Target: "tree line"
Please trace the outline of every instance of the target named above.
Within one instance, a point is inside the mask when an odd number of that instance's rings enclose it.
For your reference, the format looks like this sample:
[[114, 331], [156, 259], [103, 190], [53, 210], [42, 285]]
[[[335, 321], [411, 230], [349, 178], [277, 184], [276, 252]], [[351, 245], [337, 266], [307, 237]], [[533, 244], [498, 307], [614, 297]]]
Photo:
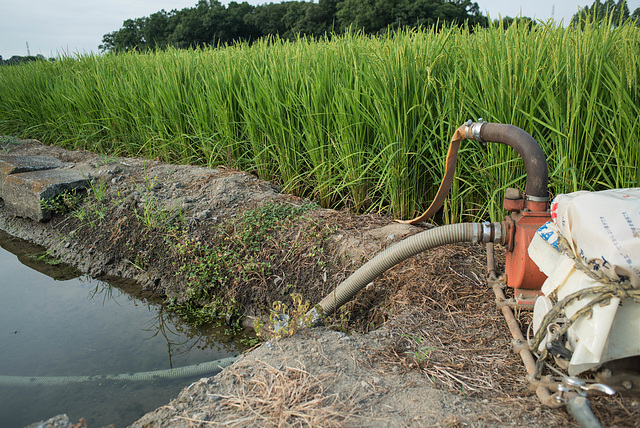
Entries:
[[253, 6], [246, 2], [230, 2], [226, 7], [216, 0], [200, 0], [195, 7], [169, 11], [162, 10], [147, 17], [126, 20], [121, 29], [104, 35], [100, 50], [105, 51], [124, 52], [134, 50], [163, 49], [170, 46], [181, 48], [222, 45], [242, 41], [250, 41], [272, 35], [291, 40], [301, 35], [316, 38], [352, 29], [371, 35], [402, 28], [422, 26], [426, 27], [468, 23], [472, 27], [478, 25], [487, 26], [487, 18], [481, 14], [478, 4], [469, 0], [320, 0], [316, 3], [305, 1], [289, 1]]
[[[3, 58], [0, 54], [0, 65], [17, 65], [23, 63], [37, 61], [43, 61], [48, 60], [43, 55], [39, 54], [35, 56], [28, 55], [30, 56], [24, 56], [14, 55], [10, 58], [5, 60]], [[49, 58], [49, 61], [53, 61], [53, 58]]]
[[[469, 0], [347, 0], [289, 1], [253, 6], [246, 2], [230, 2], [226, 7], [217, 0], [199, 0], [194, 7], [169, 11], [162, 10], [145, 17], [125, 20], [121, 29], [104, 35], [102, 43], [99, 47], [103, 52], [120, 52], [164, 49], [170, 46], [182, 48], [224, 45], [236, 42], [250, 42], [263, 37], [275, 35], [285, 39], [293, 39], [301, 35], [316, 38], [351, 30], [361, 31], [366, 34], [378, 34], [404, 28], [441, 26], [446, 25], [467, 25], [471, 28], [489, 26], [489, 19], [481, 13], [478, 4]], [[596, 0], [591, 7], [582, 8], [573, 16], [569, 25], [582, 28], [589, 19], [603, 22], [608, 21], [614, 27], [626, 19], [640, 19], [640, 7], [630, 14], [626, 0]], [[504, 27], [509, 25], [515, 20], [521, 20], [535, 26], [533, 19], [525, 17], [513, 18], [507, 17], [499, 22], [494, 20], [494, 25]]]
[[582, 28], [589, 20], [597, 22], [608, 22], [612, 27], [616, 27], [620, 25], [628, 19], [635, 20], [637, 26], [640, 19], [640, 7], [635, 9], [631, 14], [626, 0], [619, 0], [616, 2], [613, 0], [607, 0], [603, 2], [596, 0], [591, 7], [587, 6], [579, 10], [579, 12], [573, 15], [570, 24], [572, 26]]

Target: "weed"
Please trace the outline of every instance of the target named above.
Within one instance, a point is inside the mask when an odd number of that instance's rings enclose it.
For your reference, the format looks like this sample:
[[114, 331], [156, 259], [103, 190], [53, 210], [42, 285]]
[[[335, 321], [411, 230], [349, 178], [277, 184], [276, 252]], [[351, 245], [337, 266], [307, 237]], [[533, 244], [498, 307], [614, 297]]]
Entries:
[[93, 200], [87, 202], [84, 206], [78, 207], [69, 214], [77, 219], [82, 223], [87, 226], [93, 229], [96, 228], [105, 217], [106, 215], [106, 206], [105, 206], [97, 201]]
[[145, 162], [144, 167], [144, 186], [136, 186], [138, 194], [142, 195], [142, 207], [136, 210], [136, 216], [145, 226], [148, 230], [157, 229], [161, 229], [169, 224], [171, 219], [182, 216], [179, 208], [172, 210], [162, 209], [159, 205], [155, 197], [154, 190], [159, 184], [156, 177], [150, 179]]
[[436, 349], [428, 346], [422, 346], [422, 336], [418, 337], [414, 337], [408, 334], [403, 334], [402, 336], [407, 338], [417, 345], [417, 350], [413, 351], [406, 351], [406, 353], [412, 355], [417, 364], [420, 364], [427, 360], [430, 353]]
[[106, 165], [115, 162], [117, 158], [114, 154], [99, 154], [99, 157], [100, 165]]
[[51, 266], [57, 266], [63, 263], [61, 260], [51, 255], [48, 251], [43, 251], [45, 252], [28, 255], [28, 256], [34, 260], [45, 263]]
[[278, 339], [284, 337], [291, 336], [302, 329], [312, 327], [313, 316], [307, 314], [310, 307], [309, 301], [303, 301], [301, 294], [292, 294], [291, 297], [293, 302], [291, 310], [285, 303], [279, 301], [273, 302], [271, 311], [268, 323], [262, 323], [259, 319], [254, 320], [254, 328], [258, 337], [265, 339]]
[[0, 136], [0, 144], [19, 144], [19, 141], [16, 137], [12, 136]]
[[[335, 313], [328, 317], [324, 317], [324, 323], [328, 328], [348, 334], [351, 330], [349, 324], [351, 317], [351, 313], [347, 310], [345, 306], [341, 306]], [[319, 305], [316, 309], [320, 308]]]
[[47, 211], [53, 214], [64, 214], [74, 210], [79, 206], [80, 201], [82, 198], [82, 194], [75, 189], [70, 190], [70, 191], [59, 194], [52, 198], [40, 200], [40, 206], [43, 211]]
[[94, 197], [92, 198], [101, 203], [104, 198], [108, 190], [108, 183], [101, 181], [96, 182], [95, 180], [89, 180], [89, 184], [88, 195]]
[[[299, 215], [313, 207], [313, 205], [296, 206], [288, 203], [270, 203], [245, 212], [232, 222], [227, 222], [214, 228], [211, 241], [206, 243], [188, 233], [188, 228], [168, 228], [164, 234], [166, 244], [181, 260], [176, 274], [183, 278], [185, 283], [184, 297], [187, 303], [180, 310], [185, 313], [192, 313], [202, 309], [214, 318], [223, 317], [232, 323], [240, 318], [240, 305], [235, 299], [234, 294], [239, 287], [245, 287], [252, 283], [265, 283], [273, 273], [273, 265], [281, 262], [276, 256], [265, 249], [274, 242], [277, 235], [291, 218]], [[289, 294], [294, 284], [284, 284], [280, 290], [282, 296]]]
[[0, 152], [5, 153], [9, 153], [10, 151], [10, 147], [8, 146], [12, 145], [19, 144], [19, 140], [16, 138], [12, 136], [0, 136], [0, 145], [7, 145], [7, 147], [1, 148]]

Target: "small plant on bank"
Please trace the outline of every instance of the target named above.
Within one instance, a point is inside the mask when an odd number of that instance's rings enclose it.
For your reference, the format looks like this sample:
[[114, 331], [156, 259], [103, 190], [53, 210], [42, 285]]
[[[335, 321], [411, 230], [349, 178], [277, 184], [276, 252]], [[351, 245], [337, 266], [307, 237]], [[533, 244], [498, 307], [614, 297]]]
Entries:
[[108, 190], [108, 184], [103, 181], [99, 181], [89, 180], [88, 196], [92, 196], [97, 202], [102, 202], [105, 197]]
[[165, 227], [174, 217], [181, 217], [181, 213], [179, 209], [173, 210], [162, 209], [159, 205], [153, 192], [159, 185], [158, 179], [149, 177], [145, 163], [144, 168], [144, 186], [136, 186], [137, 191], [142, 197], [142, 207], [135, 210], [135, 214], [139, 221], [141, 221], [148, 230], [156, 229]]
[[411, 342], [417, 346], [417, 350], [413, 351], [407, 351], [405, 352], [413, 357], [417, 364], [420, 364], [426, 361], [430, 353], [436, 349], [428, 346], [422, 346], [422, 336], [418, 337], [415, 337], [408, 334], [404, 334], [401, 336], [408, 338]]
[[[230, 324], [241, 318], [241, 303], [237, 302], [234, 296], [241, 294], [241, 289], [253, 286], [262, 287], [269, 282], [274, 273], [273, 268], [288, 261], [291, 256], [289, 251], [282, 257], [282, 251], [277, 248], [278, 236], [292, 219], [315, 207], [313, 204], [298, 206], [287, 203], [270, 203], [245, 212], [236, 219], [215, 227], [213, 237], [206, 243], [190, 234], [188, 229], [174, 229], [165, 234], [165, 241], [169, 248], [179, 256], [180, 261], [176, 274], [184, 279], [185, 286], [180, 303], [174, 300], [172, 308], [183, 314], [191, 314], [190, 318], [199, 318], [194, 313], [201, 309], [210, 314], [211, 318], [222, 317]], [[283, 284], [280, 295], [287, 295], [294, 287]]]
[[63, 262], [59, 259], [51, 255], [48, 251], [44, 251], [44, 252], [34, 254], [30, 254], [29, 257], [34, 260], [40, 262], [45, 263], [51, 266], [57, 266], [62, 264]]
[[18, 144], [19, 142], [17, 138], [12, 136], [0, 136], [0, 144]]
[[304, 301], [301, 295], [296, 293], [291, 295], [293, 303], [290, 310], [287, 305], [280, 301], [273, 302], [271, 311], [268, 322], [264, 323], [259, 320], [254, 320], [254, 328], [258, 337], [265, 339], [279, 339], [283, 337], [291, 336], [301, 330], [312, 326], [313, 316], [308, 314], [310, 306], [309, 301]]
[[64, 192], [52, 198], [40, 200], [40, 206], [43, 211], [47, 211], [53, 214], [64, 214], [75, 210], [79, 205], [83, 195], [75, 189], [73, 189], [67, 192]]

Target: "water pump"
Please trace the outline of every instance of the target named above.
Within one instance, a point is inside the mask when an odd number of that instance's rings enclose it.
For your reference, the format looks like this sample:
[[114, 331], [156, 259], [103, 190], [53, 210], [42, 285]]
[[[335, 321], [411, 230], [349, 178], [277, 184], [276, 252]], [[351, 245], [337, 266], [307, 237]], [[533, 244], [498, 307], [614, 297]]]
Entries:
[[[510, 213], [499, 223], [464, 223], [436, 227], [414, 235], [379, 253], [326, 296], [308, 315], [316, 322], [325, 314], [332, 313], [383, 272], [413, 255], [441, 245], [459, 242], [486, 243], [489, 280], [513, 337], [514, 351], [520, 355], [541, 402], [550, 407], [565, 405], [583, 426], [599, 426], [585, 398], [588, 392], [597, 391], [610, 394], [620, 391], [639, 391], [640, 380], [640, 189], [618, 189], [596, 194], [589, 192], [557, 196], [551, 204], [547, 190], [548, 170], [544, 153], [536, 141], [525, 131], [515, 126], [480, 121], [469, 121], [458, 128], [452, 138], [446, 158], [445, 176], [431, 205], [421, 216], [401, 223], [414, 224], [424, 222], [442, 207], [453, 182], [459, 146], [464, 139], [505, 144], [516, 150], [523, 159], [527, 175], [525, 192], [506, 188], [503, 206]], [[533, 338], [525, 338], [513, 313], [512, 307], [534, 309]], [[554, 384], [544, 384], [541, 373], [550, 356], [570, 374]], [[499, 278], [495, 273], [493, 243], [502, 244], [507, 249], [505, 271]], [[589, 370], [599, 382], [610, 384], [591, 383], [572, 377]], [[514, 300], [506, 299], [503, 290], [507, 286], [514, 290]]]

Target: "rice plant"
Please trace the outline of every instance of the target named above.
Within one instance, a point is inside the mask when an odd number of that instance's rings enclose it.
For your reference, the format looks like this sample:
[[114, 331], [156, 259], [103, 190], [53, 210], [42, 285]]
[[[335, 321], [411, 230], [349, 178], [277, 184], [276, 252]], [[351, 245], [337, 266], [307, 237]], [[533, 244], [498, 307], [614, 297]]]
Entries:
[[[0, 67], [0, 134], [34, 138], [73, 149], [84, 149], [117, 155], [142, 156], [173, 162], [213, 166], [223, 164], [252, 172], [282, 185], [286, 191], [314, 199], [327, 207], [347, 207], [359, 212], [387, 213], [406, 219], [428, 207], [443, 175], [448, 142], [455, 129], [469, 118], [512, 124], [526, 130], [540, 143], [548, 159], [551, 193], [640, 186], [640, 92], [638, 84], [640, 77], [640, 30], [629, 23], [615, 29], [588, 23], [584, 29], [562, 28], [551, 22], [530, 27], [516, 23], [505, 30], [501, 26], [475, 30], [452, 28], [403, 31], [379, 37], [350, 33], [320, 40], [300, 39], [293, 42], [276, 38], [221, 48], [65, 57], [52, 61]], [[448, 201], [436, 221], [443, 223], [503, 217], [501, 201], [505, 187], [524, 187], [525, 171], [519, 156], [507, 146], [466, 141], [462, 144], [455, 180]]]

